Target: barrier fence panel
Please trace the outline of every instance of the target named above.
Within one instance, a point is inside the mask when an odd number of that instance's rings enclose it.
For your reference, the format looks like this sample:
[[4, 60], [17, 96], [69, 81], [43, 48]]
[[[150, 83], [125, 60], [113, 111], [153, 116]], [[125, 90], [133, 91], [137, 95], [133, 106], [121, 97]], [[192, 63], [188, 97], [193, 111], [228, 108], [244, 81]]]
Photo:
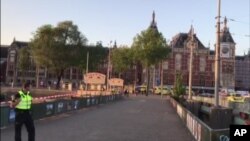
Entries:
[[0, 121], [0, 127], [3, 127], [8, 125], [9, 123], [9, 118], [8, 120], [9, 114], [9, 110], [11, 109], [7, 106], [1, 106], [0, 108], [1, 108], [0, 112], [1, 116]]
[[99, 96], [96, 96], [95, 99], [96, 99], [96, 103], [94, 104], [98, 105], [99, 103]]
[[87, 98], [86, 97], [82, 97], [80, 98], [73, 98], [73, 100], [75, 100], [79, 101], [78, 107], [79, 109], [82, 108], [87, 107]]
[[59, 100], [55, 102], [55, 114], [59, 114], [65, 112], [67, 109], [67, 102], [64, 100]]
[[46, 108], [45, 113], [46, 117], [51, 116], [55, 114], [55, 103], [53, 102], [46, 102], [45, 105], [45, 110]]
[[46, 109], [47, 111], [46, 107], [47, 109], [46, 105], [47, 107], [46, 103], [39, 103], [37, 104], [33, 104], [32, 107], [31, 112], [34, 120], [40, 119], [44, 117], [46, 117], [46, 111], [47, 113]]
[[95, 105], [96, 104], [95, 101], [96, 101], [95, 97], [91, 97], [91, 105]]
[[91, 98], [89, 97], [87, 98], [86, 99], [86, 107], [91, 106]]
[[[103, 96], [85, 97], [73, 97], [69, 99], [49, 100], [49, 101], [41, 103], [32, 104], [32, 107], [31, 112], [34, 119], [35, 120], [59, 114], [70, 111], [79, 109], [93, 105], [96, 105], [102, 103], [106, 103], [109, 101], [119, 100], [121, 97], [121, 95], [111, 95], [107, 96]], [[14, 123], [16, 114], [14, 109], [9, 107], [10, 106], [1, 106], [0, 108], [1, 113], [1, 117], [0, 126], [1, 127], [7, 126]]]

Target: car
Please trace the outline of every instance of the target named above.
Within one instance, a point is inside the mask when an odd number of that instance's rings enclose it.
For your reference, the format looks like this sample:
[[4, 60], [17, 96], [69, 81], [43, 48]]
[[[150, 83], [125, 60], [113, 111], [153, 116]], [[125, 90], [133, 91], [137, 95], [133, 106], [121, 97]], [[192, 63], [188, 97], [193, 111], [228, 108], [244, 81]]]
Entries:
[[232, 94], [228, 96], [227, 95], [227, 99], [226, 97], [227, 101], [232, 102], [238, 102], [242, 103], [245, 102], [245, 97], [244, 97], [239, 94]]
[[247, 91], [236, 91], [236, 94], [239, 94], [244, 97], [250, 97], [250, 93]]
[[167, 87], [163, 87], [162, 91], [161, 91], [161, 87], [159, 86], [158, 86], [154, 88], [154, 91], [153, 89], [154, 94], [161, 95], [161, 93], [162, 92], [163, 95], [170, 95], [171, 94], [171, 90]]
[[135, 90], [137, 94], [138, 93], [143, 93], [141, 94], [146, 93], [147, 87], [146, 85], [139, 85], [141, 86], [136, 86]]

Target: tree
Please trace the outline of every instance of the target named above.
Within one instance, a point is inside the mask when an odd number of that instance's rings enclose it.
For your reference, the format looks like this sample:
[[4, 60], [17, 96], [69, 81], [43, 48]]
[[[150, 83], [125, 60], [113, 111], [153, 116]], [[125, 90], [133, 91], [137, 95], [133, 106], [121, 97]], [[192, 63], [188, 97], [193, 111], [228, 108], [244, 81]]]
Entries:
[[149, 88], [150, 70], [150, 66], [158, 64], [161, 61], [167, 57], [170, 51], [170, 49], [169, 49], [165, 39], [161, 33], [156, 29], [152, 28], [148, 28], [148, 29], [143, 31], [135, 37], [132, 46], [133, 49], [134, 47], [135, 56], [136, 60], [141, 60], [139, 61], [143, 64], [147, 71], [147, 94], [148, 96]]
[[173, 96], [178, 99], [181, 98], [179, 97], [185, 93], [185, 87], [182, 82], [182, 78], [183, 80], [182, 75], [181, 73], [177, 73], [176, 76], [176, 77], [173, 90], [174, 94]]
[[133, 65], [133, 54], [132, 49], [129, 48], [125, 46], [122, 47], [113, 49], [112, 51], [111, 60], [113, 68], [115, 72], [119, 73], [119, 78], [121, 73], [126, 71], [130, 69]]
[[51, 25], [45, 25], [38, 28], [34, 35], [30, 45], [31, 46], [32, 54], [34, 58], [34, 59], [38, 69], [40, 66], [48, 68], [48, 69], [56, 74], [57, 78], [57, 88], [61, 87], [60, 86], [60, 83], [64, 70], [69, 67], [79, 65], [76, 60], [78, 60], [80, 56], [78, 51], [82, 46], [86, 44], [87, 40], [87, 38], [82, 35], [78, 29], [77, 25], [75, 25], [70, 21], [66, 21], [58, 23], [56, 27], [54, 27]]
[[22, 80], [21, 80], [23, 84], [24, 82], [23, 78], [24, 76], [24, 72], [28, 70], [31, 64], [30, 59], [31, 61], [30, 56], [29, 47], [28, 49], [28, 47], [24, 47], [19, 50], [18, 61], [18, 68], [21, 70]]
[[94, 71], [98, 68], [100, 64], [104, 64], [104, 60], [105, 61], [108, 54], [108, 49], [103, 47], [97, 46], [87, 46], [80, 48], [80, 51], [78, 51], [80, 54], [80, 60], [79, 58], [77, 62], [79, 62], [78, 65], [81, 68], [86, 68], [87, 52], [89, 52], [89, 62], [91, 62], [88, 67], [89, 69], [89, 71]]

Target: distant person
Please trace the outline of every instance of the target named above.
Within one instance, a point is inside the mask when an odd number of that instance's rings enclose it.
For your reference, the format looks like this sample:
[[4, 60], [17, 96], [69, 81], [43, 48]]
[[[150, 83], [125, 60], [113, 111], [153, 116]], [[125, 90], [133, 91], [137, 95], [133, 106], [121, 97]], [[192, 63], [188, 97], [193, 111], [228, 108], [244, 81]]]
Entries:
[[126, 97], [127, 96], [128, 98], [129, 94], [127, 89], [126, 88], [124, 93]]
[[16, 115], [15, 120], [15, 141], [21, 141], [21, 133], [22, 125], [24, 124], [26, 127], [28, 134], [28, 141], [35, 141], [35, 129], [33, 120], [31, 115], [31, 111], [32, 97], [29, 91], [30, 85], [29, 83], [25, 83], [22, 90], [18, 91], [18, 95], [17, 93], [12, 99], [11, 107], [14, 108], [15, 108]]

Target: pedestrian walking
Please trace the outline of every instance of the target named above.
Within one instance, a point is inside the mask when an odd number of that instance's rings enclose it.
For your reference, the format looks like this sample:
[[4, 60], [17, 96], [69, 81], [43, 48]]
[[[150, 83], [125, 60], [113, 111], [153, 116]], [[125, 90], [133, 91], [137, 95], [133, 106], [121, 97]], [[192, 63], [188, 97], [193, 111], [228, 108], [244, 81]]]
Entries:
[[15, 108], [16, 115], [15, 120], [15, 141], [21, 141], [21, 133], [22, 125], [24, 124], [26, 127], [28, 134], [28, 141], [35, 141], [35, 129], [33, 120], [31, 115], [31, 111], [32, 97], [29, 91], [30, 85], [29, 83], [25, 83], [22, 90], [18, 91], [18, 93], [12, 98], [11, 107], [14, 108]]

